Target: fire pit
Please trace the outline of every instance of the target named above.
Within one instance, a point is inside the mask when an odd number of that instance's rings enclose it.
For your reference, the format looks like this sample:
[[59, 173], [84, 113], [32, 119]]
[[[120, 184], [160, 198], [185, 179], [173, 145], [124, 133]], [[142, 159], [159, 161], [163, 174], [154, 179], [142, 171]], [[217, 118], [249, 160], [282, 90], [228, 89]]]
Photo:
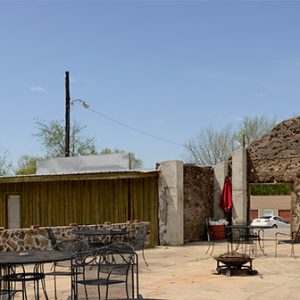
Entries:
[[226, 274], [227, 276], [236, 275], [253, 275], [257, 274], [257, 271], [253, 270], [252, 267], [252, 262], [253, 258], [248, 255], [242, 254], [234, 251], [232, 252], [228, 252], [223, 254], [216, 258], [215, 258], [217, 262], [217, 266], [216, 271], [217, 269], [218, 274]]

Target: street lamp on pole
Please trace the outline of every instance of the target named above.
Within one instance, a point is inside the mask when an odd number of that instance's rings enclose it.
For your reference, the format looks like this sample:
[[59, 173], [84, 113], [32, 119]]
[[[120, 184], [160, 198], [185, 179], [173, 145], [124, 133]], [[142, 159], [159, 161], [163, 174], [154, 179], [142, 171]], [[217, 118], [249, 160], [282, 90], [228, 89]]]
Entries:
[[73, 105], [78, 102], [79, 103], [86, 109], [88, 109], [90, 106], [87, 102], [81, 99], [72, 99], [71, 101], [71, 105]]
[[67, 70], [65, 73], [65, 89], [66, 93], [65, 114], [65, 157], [69, 157], [70, 155], [70, 105], [74, 105], [78, 101], [83, 107], [87, 109], [89, 108], [89, 104], [83, 100], [79, 99], [76, 99], [70, 100], [70, 96], [69, 79], [69, 73]]

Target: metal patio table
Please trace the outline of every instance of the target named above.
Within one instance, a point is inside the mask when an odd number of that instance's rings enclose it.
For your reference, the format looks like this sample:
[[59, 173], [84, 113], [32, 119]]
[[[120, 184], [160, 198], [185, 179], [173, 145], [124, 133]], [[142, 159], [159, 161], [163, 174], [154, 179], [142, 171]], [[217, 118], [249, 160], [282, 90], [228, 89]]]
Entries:
[[[128, 234], [128, 232], [126, 231], [111, 229], [77, 229], [73, 231], [73, 235], [74, 234], [78, 236], [87, 237], [88, 242], [90, 246], [90, 247], [94, 248], [96, 247], [100, 247], [106, 244], [110, 244], [112, 242], [112, 238], [116, 236], [123, 236]], [[107, 242], [103, 242], [100, 238], [104, 236], [108, 237], [107, 238]]]
[[[263, 254], [264, 255], [266, 255], [264, 251], [264, 229], [270, 229], [274, 227], [270, 226], [265, 226], [246, 224], [237, 224], [233, 225], [228, 225], [225, 227], [231, 229], [232, 232], [229, 239], [234, 239], [234, 235], [233, 231], [236, 230], [240, 233], [242, 230], [243, 234], [243, 241], [246, 242], [250, 242], [254, 240], [254, 239], [258, 241], [259, 248]], [[252, 229], [257, 230], [257, 234], [255, 235], [252, 234]]]
[[[7, 272], [5, 276], [16, 275], [20, 276], [13, 276], [18, 281], [22, 281], [22, 278], [25, 278], [26, 275], [32, 276], [32, 277], [36, 275], [38, 279], [42, 279], [42, 286], [44, 294], [46, 299], [49, 299], [47, 294], [44, 280], [44, 276], [45, 276], [43, 267], [45, 263], [51, 263], [55, 262], [71, 260], [73, 255], [73, 253], [65, 251], [45, 250], [27, 250], [23, 251], [10, 251], [0, 252], [0, 267], [2, 272]], [[23, 272], [19, 274], [12, 273], [13, 268], [17, 266], [21, 266], [23, 268]], [[33, 272], [25, 272], [24, 265], [34, 265]], [[40, 299], [38, 295], [36, 299]], [[0, 288], [2, 288], [1, 284]]]

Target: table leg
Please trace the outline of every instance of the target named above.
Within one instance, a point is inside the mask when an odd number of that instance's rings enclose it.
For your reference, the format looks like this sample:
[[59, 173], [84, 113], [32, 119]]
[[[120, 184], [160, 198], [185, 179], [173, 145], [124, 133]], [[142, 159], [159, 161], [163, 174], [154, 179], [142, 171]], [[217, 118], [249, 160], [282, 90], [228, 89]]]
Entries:
[[[34, 272], [38, 273], [45, 274], [44, 269], [44, 264], [42, 263], [40, 264], [35, 264], [34, 268]], [[44, 277], [41, 281], [43, 292], [46, 300], [50, 299], [49, 298], [47, 294], [46, 288], [46, 284], [45, 279]], [[37, 296], [38, 298], [36, 299], [39, 299], [39, 284], [37, 280]]]

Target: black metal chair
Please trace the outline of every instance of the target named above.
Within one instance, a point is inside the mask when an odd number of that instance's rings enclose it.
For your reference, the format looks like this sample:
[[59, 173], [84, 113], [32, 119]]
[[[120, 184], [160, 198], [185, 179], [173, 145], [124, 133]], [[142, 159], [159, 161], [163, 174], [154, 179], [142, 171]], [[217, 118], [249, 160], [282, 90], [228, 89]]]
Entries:
[[[74, 240], [65, 240], [61, 241], [54, 245], [53, 250], [60, 251], [66, 251], [74, 253], [74, 254], [86, 251], [89, 249], [89, 245], [86, 241], [77, 239], [72, 239]], [[54, 287], [55, 299], [57, 299], [56, 277], [59, 276], [71, 276], [72, 274], [71, 267], [71, 263], [72, 262], [69, 261], [65, 262], [55, 262], [53, 265], [53, 271], [51, 272], [46, 273], [47, 276], [54, 276]], [[62, 269], [57, 270], [57, 267], [64, 268]]]
[[53, 247], [59, 242], [56, 238], [51, 227], [47, 227], [46, 229], [48, 236], [49, 239], [51, 243], [52, 248]]
[[[22, 294], [22, 298], [23, 300], [27, 300], [27, 296], [26, 283], [29, 282], [33, 283], [34, 293], [34, 299], [38, 300], [39, 298], [40, 300], [39, 289], [39, 281], [43, 284], [42, 282], [46, 275], [40, 272], [21, 272], [19, 273], [14, 273], [6, 275], [4, 275], [2, 279], [5, 284], [6, 284], [7, 288], [4, 292], [3, 290], [2, 293], [4, 293], [4, 299], [13, 299], [13, 298], [17, 292], [21, 292]], [[21, 285], [21, 288], [17, 290], [12, 286], [18, 283], [22, 284]], [[48, 300], [46, 292], [45, 296]]]
[[80, 253], [74, 256], [72, 263], [72, 287], [72, 295], [74, 300], [83, 299], [87, 300], [96, 299], [137, 299], [138, 295], [138, 258], [134, 250], [129, 244], [123, 243], [112, 243], [114, 244], [107, 245], [99, 249], [93, 249], [85, 253]]
[[[294, 247], [295, 244], [299, 244], [300, 242], [300, 225], [299, 225], [298, 229], [290, 234], [289, 234], [278, 232], [275, 235], [275, 257], [277, 257], [277, 248], [278, 244], [285, 243], [287, 243], [291, 245], [291, 256], [295, 256], [293, 257], [296, 258]], [[290, 238], [288, 239], [278, 239], [278, 236], [287, 236]]]
[[124, 237], [124, 242], [129, 244], [133, 247], [135, 251], [141, 250], [143, 259], [147, 267], [148, 265], [148, 264], [145, 257], [144, 251], [146, 244], [146, 240], [148, 232], [148, 229], [146, 225], [144, 224], [139, 224], [139, 225], [138, 229], [136, 233], [130, 236]]
[[[260, 236], [258, 231], [251, 228], [247, 226], [244, 227], [246, 228], [236, 228], [237, 234], [236, 233], [237, 238], [236, 240], [237, 246], [236, 250], [241, 247], [241, 251], [243, 254], [247, 254], [256, 256], [257, 254], [257, 244], [261, 245]], [[233, 236], [235, 235], [234, 231], [233, 233], [232, 232]]]
[[22, 289], [16, 289], [16, 288], [15, 284], [11, 285], [12, 284], [8, 285], [8, 281], [4, 279], [6, 278], [4, 277], [15, 272], [15, 268], [13, 268], [9, 266], [1, 265], [0, 268], [0, 298], [1, 300], [6, 299], [12, 299], [15, 295], [16, 294], [20, 292], [23, 293]]
[[[208, 247], [206, 251], [206, 254], [212, 255], [214, 251], [215, 241], [225, 241], [223, 240], [227, 239], [227, 249], [229, 252], [229, 243], [231, 243], [233, 242], [231, 238], [230, 240], [229, 237], [230, 233], [226, 231], [226, 227], [224, 226], [217, 226], [218, 230], [216, 231], [212, 231], [209, 223], [209, 219], [207, 217], [205, 220], [205, 228], [206, 236], [208, 243]], [[218, 237], [218, 239], [215, 238]]]

